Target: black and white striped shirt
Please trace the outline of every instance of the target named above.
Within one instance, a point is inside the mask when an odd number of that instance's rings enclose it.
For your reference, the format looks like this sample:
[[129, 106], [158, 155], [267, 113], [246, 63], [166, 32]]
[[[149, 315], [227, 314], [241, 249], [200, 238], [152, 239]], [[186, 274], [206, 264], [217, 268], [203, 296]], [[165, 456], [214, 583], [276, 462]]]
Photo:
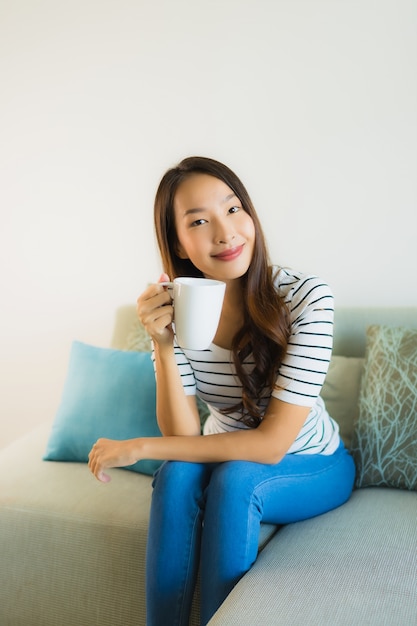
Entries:
[[[284, 298], [290, 310], [291, 330], [287, 352], [280, 366], [273, 389], [265, 389], [258, 403], [264, 412], [271, 396], [291, 404], [312, 407], [297, 438], [288, 452], [308, 454], [332, 454], [339, 444], [338, 426], [328, 414], [323, 401], [319, 395], [329, 366], [333, 339], [333, 317], [334, 313], [333, 296], [329, 286], [317, 277], [286, 269], [276, 269], [275, 282], [278, 291]], [[239, 419], [241, 413], [219, 411], [237, 404], [242, 398], [242, 387], [236, 375], [230, 350], [224, 349], [212, 344], [209, 349], [202, 351], [185, 350], [175, 347], [176, 357], [186, 395], [198, 394], [209, 406], [210, 414], [204, 426], [204, 435], [249, 428]], [[250, 371], [254, 364], [249, 358], [246, 366]]]

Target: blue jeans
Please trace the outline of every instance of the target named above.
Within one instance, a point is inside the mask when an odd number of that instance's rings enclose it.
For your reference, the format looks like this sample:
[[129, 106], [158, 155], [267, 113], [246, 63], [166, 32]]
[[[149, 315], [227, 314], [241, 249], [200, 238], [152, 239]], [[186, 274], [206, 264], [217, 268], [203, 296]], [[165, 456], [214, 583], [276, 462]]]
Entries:
[[215, 464], [201, 464], [171, 461], [165, 462], [155, 474], [148, 539], [146, 591], [147, 599], [147, 626], [188, 626], [192, 598], [199, 567], [201, 579], [201, 624], [205, 625], [238, 581], [249, 569], [257, 558], [260, 523], [287, 524], [320, 515], [343, 504], [350, 496], [353, 487], [355, 470], [352, 458], [342, 444], [332, 456], [288, 454], [276, 466], [243, 461], [234, 461]]

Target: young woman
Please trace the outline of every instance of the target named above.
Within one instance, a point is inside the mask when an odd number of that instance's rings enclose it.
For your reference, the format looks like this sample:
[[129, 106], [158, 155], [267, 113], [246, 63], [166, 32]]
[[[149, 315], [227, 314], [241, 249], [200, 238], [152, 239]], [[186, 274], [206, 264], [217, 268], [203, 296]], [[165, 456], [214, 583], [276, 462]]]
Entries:
[[[338, 426], [329, 415], [319, 394], [328, 368], [332, 348], [333, 298], [329, 287], [317, 277], [270, 266], [260, 223], [248, 194], [240, 179], [226, 166], [208, 158], [194, 157], [186, 159], [163, 176], [155, 199], [155, 226], [164, 269], [160, 283], [181, 276], [196, 276], [223, 280], [226, 284], [225, 298], [217, 333], [210, 348], [203, 351], [183, 350], [177, 345], [172, 325], [174, 312], [169, 293], [162, 284], [150, 285], [137, 300], [138, 315], [153, 341], [157, 388], [157, 418], [163, 437], [123, 441], [99, 440], [90, 453], [89, 468], [99, 480], [107, 481], [106, 468], [129, 465], [143, 458], [166, 460], [155, 475], [149, 530], [147, 558], [147, 626], [187, 625], [198, 568], [201, 575], [201, 624], [206, 624], [234, 586], [256, 560], [261, 522], [285, 524], [316, 516], [343, 504], [350, 496], [354, 480], [354, 464], [339, 437]], [[201, 436], [196, 394], [208, 403], [210, 412]]]

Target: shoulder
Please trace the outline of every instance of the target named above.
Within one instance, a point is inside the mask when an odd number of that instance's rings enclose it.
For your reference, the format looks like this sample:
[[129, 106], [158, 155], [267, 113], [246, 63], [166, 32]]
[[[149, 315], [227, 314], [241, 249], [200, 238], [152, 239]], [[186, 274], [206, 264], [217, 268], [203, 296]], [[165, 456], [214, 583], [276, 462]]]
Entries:
[[306, 273], [288, 268], [278, 267], [273, 267], [273, 271], [274, 283], [280, 296], [282, 296], [289, 307], [290, 311], [317, 304], [319, 308], [329, 308], [333, 310], [333, 294], [331, 289], [327, 282], [315, 275]]

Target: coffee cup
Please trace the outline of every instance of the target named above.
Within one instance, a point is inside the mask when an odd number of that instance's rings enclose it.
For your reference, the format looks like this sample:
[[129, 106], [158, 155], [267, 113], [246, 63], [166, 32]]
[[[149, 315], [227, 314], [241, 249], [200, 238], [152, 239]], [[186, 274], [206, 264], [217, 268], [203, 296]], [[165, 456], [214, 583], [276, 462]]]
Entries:
[[177, 343], [181, 348], [193, 350], [204, 350], [210, 346], [216, 333], [220, 318], [223, 303], [226, 284], [221, 281], [203, 278], [187, 277], [176, 277], [173, 282], [165, 282], [160, 284], [167, 286], [173, 300], [174, 312], [174, 326]]

